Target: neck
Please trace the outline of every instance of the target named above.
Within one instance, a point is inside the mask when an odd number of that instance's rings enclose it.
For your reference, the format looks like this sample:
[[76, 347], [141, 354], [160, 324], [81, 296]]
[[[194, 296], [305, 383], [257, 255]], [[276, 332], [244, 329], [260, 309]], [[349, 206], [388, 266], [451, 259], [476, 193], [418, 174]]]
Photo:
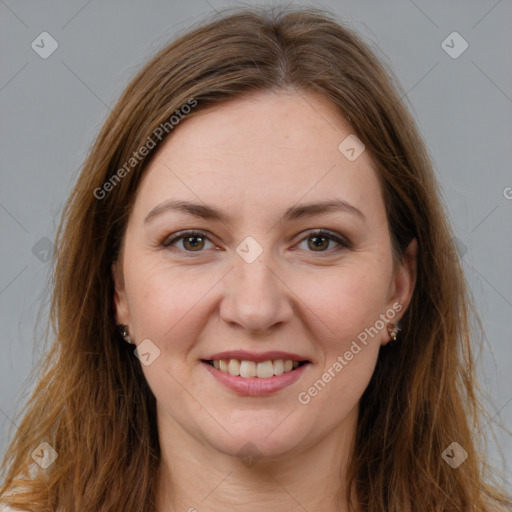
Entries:
[[[354, 440], [357, 421], [357, 407], [342, 423], [327, 436], [315, 444], [299, 452], [277, 458], [263, 458], [245, 459], [219, 452], [212, 447], [199, 442], [178, 426], [171, 418], [160, 411], [158, 416], [161, 457], [158, 479], [157, 496], [158, 511], [217, 512], [242, 507], [245, 512], [259, 512], [263, 510], [321, 510], [325, 512], [350, 512], [345, 497], [346, 490], [345, 482], [348, 460]], [[354, 487], [352, 491], [353, 502], [357, 503]]]

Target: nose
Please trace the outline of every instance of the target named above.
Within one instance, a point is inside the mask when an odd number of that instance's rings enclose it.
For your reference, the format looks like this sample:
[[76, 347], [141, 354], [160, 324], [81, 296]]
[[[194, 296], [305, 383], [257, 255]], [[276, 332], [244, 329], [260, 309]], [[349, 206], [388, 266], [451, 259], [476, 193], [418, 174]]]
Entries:
[[236, 324], [251, 332], [263, 332], [268, 331], [280, 324], [288, 322], [293, 317], [292, 293], [278, 271], [272, 269], [269, 265], [264, 252], [255, 262], [248, 263], [238, 256], [234, 264], [235, 268], [225, 278], [225, 291], [220, 308], [220, 315], [222, 320], [231, 325]]

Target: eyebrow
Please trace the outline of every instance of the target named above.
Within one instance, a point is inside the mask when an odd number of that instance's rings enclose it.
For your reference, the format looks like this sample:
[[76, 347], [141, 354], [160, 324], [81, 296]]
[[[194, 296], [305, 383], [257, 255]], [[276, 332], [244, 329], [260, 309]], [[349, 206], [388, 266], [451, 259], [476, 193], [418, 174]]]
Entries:
[[[178, 211], [198, 218], [226, 223], [230, 222], [230, 217], [221, 211], [211, 206], [180, 200], [167, 200], [152, 209], [146, 217], [143, 223], [146, 223], [165, 212], [170, 211]], [[334, 199], [321, 202], [304, 204], [288, 208], [281, 219], [283, 221], [291, 221], [310, 216], [318, 215], [335, 211], [339, 211], [355, 215], [364, 221], [366, 216], [357, 208], [344, 200]]]

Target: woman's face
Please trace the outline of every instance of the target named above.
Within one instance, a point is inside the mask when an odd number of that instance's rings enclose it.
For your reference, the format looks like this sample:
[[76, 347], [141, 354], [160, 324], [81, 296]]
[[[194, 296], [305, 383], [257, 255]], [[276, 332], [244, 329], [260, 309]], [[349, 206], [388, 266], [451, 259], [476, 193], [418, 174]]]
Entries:
[[330, 104], [314, 94], [281, 92], [256, 94], [249, 99], [235, 100], [185, 120], [159, 150], [142, 180], [128, 224], [118, 265], [114, 265], [116, 322], [128, 325], [131, 337], [137, 345], [144, 375], [157, 400], [159, 424], [174, 432], [183, 432], [206, 447], [236, 456], [249, 446], [257, 454], [272, 456], [302, 452], [333, 433], [355, 425], [358, 403], [373, 373], [380, 346], [390, 341], [386, 323], [395, 323], [407, 308], [414, 283], [414, 243], [401, 264], [393, 267], [391, 242], [382, 194], [371, 157], [351, 136], [350, 126], [339, 119]]

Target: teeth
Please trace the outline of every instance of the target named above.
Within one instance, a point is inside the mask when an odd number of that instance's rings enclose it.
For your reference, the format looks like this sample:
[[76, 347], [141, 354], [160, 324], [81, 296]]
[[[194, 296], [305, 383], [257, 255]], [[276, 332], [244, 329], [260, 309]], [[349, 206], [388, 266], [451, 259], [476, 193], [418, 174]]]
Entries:
[[273, 370], [273, 365], [272, 361], [265, 361], [263, 362], [258, 362], [257, 365], [257, 377], [260, 378], [268, 378], [273, 376], [274, 375]]
[[279, 375], [283, 373], [284, 373], [284, 361], [282, 360], [277, 360], [273, 362], [273, 371], [274, 375]]
[[246, 378], [252, 377], [256, 377], [257, 373], [256, 363], [252, 361], [248, 361], [244, 360], [240, 362], [240, 376]]
[[270, 360], [257, 363], [253, 361], [230, 359], [228, 360], [214, 360], [213, 365], [215, 368], [234, 376], [239, 376], [245, 378], [257, 377], [260, 378], [267, 378], [283, 374], [283, 373], [291, 371], [299, 366], [299, 361], [285, 360], [280, 359], [272, 361]]
[[239, 376], [240, 374], [240, 363], [239, 361], [235, 359], [231, 359], [228, 364], [227, 370], [230, 375]]

